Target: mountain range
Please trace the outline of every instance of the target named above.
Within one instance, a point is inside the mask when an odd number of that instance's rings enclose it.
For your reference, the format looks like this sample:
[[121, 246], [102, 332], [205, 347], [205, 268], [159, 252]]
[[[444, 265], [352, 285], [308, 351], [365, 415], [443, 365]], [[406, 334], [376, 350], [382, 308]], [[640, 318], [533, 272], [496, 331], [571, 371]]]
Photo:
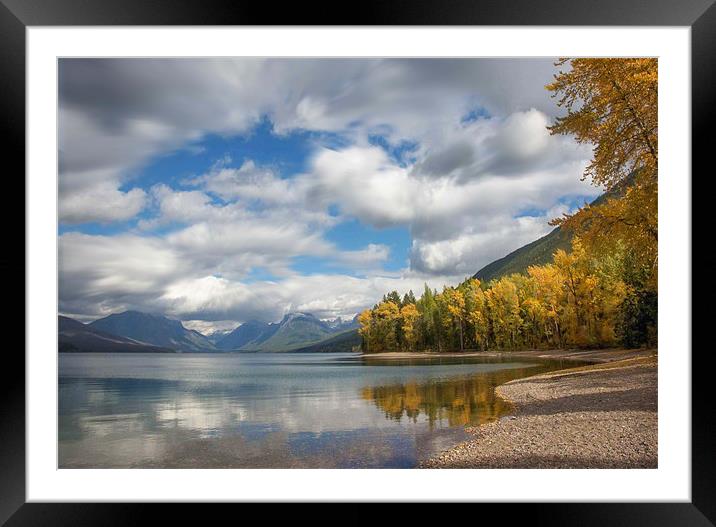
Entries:
[[[113, 314], [86, 324], [64, 316], [59, 316], [59, 352], [197, 352], [252, 351], [290, 351], [328, 341], [333, 337], [346, 332], [357, 332], [357, 317], [349, 321], [339, 319], [324, 321], [309, 313], [289, 313], [279, 323], [266, 323], [258, 321], [246, 322], [230, 332], [216, 334], [212, 339], [194, 330], [185, 328], [181, 322], [164, 316], [134, 311], [128, 311], [121, 313]], [[335, 351], [329, 344], [323, 351]]]
[[216, 346], [223, 350], [260, 351], [288, 351], [318, 343], [344, 331], [358, 328], [357, 318], [347, 322], [339, 318], [333, 321], [323, 321], [311, 314], [298, 312], [288, 314], [278, 323], [265, 323], [258, 321], [249, 321], [243, 324], [221, 339], [217, 341]]

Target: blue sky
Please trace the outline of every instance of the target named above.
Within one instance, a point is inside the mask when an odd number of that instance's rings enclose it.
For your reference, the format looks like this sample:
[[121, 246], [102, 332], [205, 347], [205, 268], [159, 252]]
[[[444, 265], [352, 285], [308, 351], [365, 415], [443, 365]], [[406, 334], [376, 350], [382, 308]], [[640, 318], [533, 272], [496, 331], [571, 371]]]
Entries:
[[204, 331], [234, 326], [249, 319], [275, 320], [292, 310], [310, 311], [323, 318], [350, 316], [369, 306], [391, 288], [401, 292], [456, 283], [493, 260], [550, 231], [547, 221], [597, 196], [600, 191], [579, 179], [592, 152], [568, 137], [551, 137], [545, 128], [559, 112], [543, 88], [554, 70], [550, 60], [521, 60], [129, 59], [66, 59], [61, 61], [59, 211], [60, 263], [60, 312], [85, 320], [130, 308], [165, 313]]
[[[168, 152], [149, 160], [145, 166], [136, 169], [129, 179], [119, 187], [120, 192], [137, 188], [149, 193], [153, 187], [161, 184], [179, 192], [191, 189], [187, 181], [209, 172], [219, 161], [224, 167], [239, 169], [248, 159], [270, 169], [281, 179], [289, 179], [308, 170], [310, 156], [319, 147], [337, 148], [345, 144], [340, 135], [330, 133], [322, 134], [303, 130], [284, 135], [276, 135], [268, 118], [264, 118], [245, 134], [228, 136], [210, 135], [185, 147]], [[390, 248], [389, 255], [382, 265], [385, 270], [398, 271], [408, 265], [411, 238], [408, 226], [378, 228], [364, 224], [358, 218], [347, 217], [325, 231], [325, 238], [333, 243], [340, 250], [359, 250], [371, 244], [385, 245]], [[153, 219], [158, 213], [156, 207], [149, 206], [129, 220], [118, 222], [92, 222], [73, 224], [60, 223], [60, 234], [71, 232], [110, 236], [137, 229], [140, 222]], [[320, 256], [296, 255], [291, 264], [291, 269], [302, 274], [341, 274], [364, 276], [361, 270]], [[403, 160], [415, 147], [414, 143], [404, 142], [391, 146], [382, 136], [370, 135], [369, 143], [380, 147], [398, 163], [403, 164]], [[249, 269], [247, 281], [278, 279], [269, 270], [259, 267]], [[182, 228], [183, 223], [173, 222], [151, 230], [154, 235], [164, 235]], [[228, 202], [220, 196], [209, 192], [213, 204], [220, 208]], [[333, 204], [328, 214], [338, 217], [341, 209]], [[261, 210], [261, 202], [246, 205]]]

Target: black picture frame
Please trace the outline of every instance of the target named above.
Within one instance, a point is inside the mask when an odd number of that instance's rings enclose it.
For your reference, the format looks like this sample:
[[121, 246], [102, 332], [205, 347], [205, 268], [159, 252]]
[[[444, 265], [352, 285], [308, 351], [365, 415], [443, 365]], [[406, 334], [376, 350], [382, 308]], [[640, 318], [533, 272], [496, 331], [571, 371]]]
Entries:
[[[698, 193], [692, 192], [692, 240], [710, 241], [708, 205], [713, 178], [706, 173], [707, 157], [714, 145], [714, 90], [716, 83], [716, 7], [713, 0], [483, 0], [432, 0], [364, 1], [352, 8], [340, 2], [283, 3], [280, 8], [264, 2], [191, 0], [0, 0], [0, 101], [5, 160], [5, 205], [1, 207], [7, 239], [0, 261], [5, 280], [6, 307], [11, 307], [3, 321], [19, 336], [25, 325], [25, 229], [18, 226], [18, 204], [24, 204], [25, 142], [25, 31], [27, 26], [96, 25], [494, 25], [690, 26], [691, 30], [692, 91], [692, 173], [703, 167]], [[596, 526], [716, 525], [716, 477], [714, 471], [716, 432], [712, 419], [714, 404], [708, 348], [697, 348], [692, 336], [692, 402], [692, 500], [688, 503], [509, 504], [509, 516], [536, 524]], [[0, 404], [0, 523], [11, 525], [121, 525], [142, 523], [148, 506], [140, 504], [53, 504], [25, 503], [25, 361], [18, 348], [25, 346], [24, 336], [11, 346], [6, 340]], [[698, 310], [692, 300], [692, 327], [706, 327], [709, 310]], [[700, 259], [691, 259], [713, 271], [716, 260], [704, 249]], [[206, 519], [205, 513], [181, 507], [183, 520]], [[714, 292], [713, 279], [702, 282], [701, 296]], [[662, 350], [688, 354], [691, 350]], [[672, 177], [689, 177], [688, 173]]]

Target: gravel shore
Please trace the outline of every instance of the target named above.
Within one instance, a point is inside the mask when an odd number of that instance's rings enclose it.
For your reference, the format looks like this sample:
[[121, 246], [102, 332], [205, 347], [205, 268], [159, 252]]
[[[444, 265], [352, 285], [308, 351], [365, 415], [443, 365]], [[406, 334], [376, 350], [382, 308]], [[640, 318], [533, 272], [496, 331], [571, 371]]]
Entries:
[[498, 395], [512, 402], [516, 408], [514, 414], [492, 423], [467, 430], [475, 437], [420, 465], [424, 468], [657, 468], [657, 358], [655, 352], [634, 354], [632, 358], [625, 359], [623, 351], [613, 353], [614, 362], [608, 362], [609, 355], [601, 357], [604, 363], [555, 372], [510, 382], [497, 388]]

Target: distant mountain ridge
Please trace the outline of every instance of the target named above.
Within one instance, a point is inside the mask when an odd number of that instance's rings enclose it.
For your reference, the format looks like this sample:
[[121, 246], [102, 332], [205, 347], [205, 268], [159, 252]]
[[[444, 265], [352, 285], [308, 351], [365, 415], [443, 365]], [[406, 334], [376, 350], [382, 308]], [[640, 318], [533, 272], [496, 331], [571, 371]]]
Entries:
[[58, 316], [58, 349], [59, 353], [72, 352], [77, 353], [98, 352], [127, 353], [170, 353], [174, 351], [168, 348], [150, 345], [127, 338], [100, 331], [71, 318], [63, 316]]
[[353, 329], [357, 329], [359, 327], [358, 320], [358, 315], [349, 320], [345, 320], [340, 316], [335, 319], [326, 321], [330, 328], [337, 332], [343, 332], [347, 330]]
[[311, 314], [307, 313], [296, 312], [287, 314], [279, 323], [265, 323], [253, 320], [243, 324], [217, 342], [217, 348], [228, 351], [290, 351], [321, 342], [326, 340], [341, 332], [357, 328], [357, 317], [350, 321], [344, 321], [340, 318], [330, 321], [323, 321]]
[[232, 331], [213, 334], [208, 337], [197, 331], [185, 328], [181, 322], [161, 315], [132, 311], [126, 311], [102, 318], [85, 325], [78, 321], [65, 317], [61, 317], [59, 336], [61, 351], [116, 351], [139, 350], [147, 352], [210, 352], [243, 351], [277, 352], [290, 351], [320, 343], [340, 334], [358, 328], [357, 317], [351, 320], [338, 319], [325, 321], [307, 313], [288, 313], [279, 323], [266, 323], [253, 320], [242, 324]]
[[263, 342], [257, 345], [256, 349], [264, 351], [286, 351], [309, 344], [321, 341], [331, 336], [334, 332], [331, 327], [327, 323], [308, 313], [289, 313], [281, 320], [274, 334]]
[[218, 348], [224, 350], [235, 350], [244, 349], [245, 346], [254, 347], [270, 338], [278, 329], [279, 324], [271, 323], [266, 323], [254, 320], [250, 320], [242, 324], [232, 331], [227, 334], [216, 342]]
[[231, 330], [217, 330], [207, 333], [202, 333], [215, 345], [220, 340], [233, 331]]
[[93, 329], [128, 338], [144, 343], [186, 352], [208, 352], [217, 351], [217, 347], [204, 335], [196, 331], [185, 328], [180, 321], [168, 318], [164, 316], [134, 311], [124, 311], [126, 312], [111, 315], [94, 321], [88, 325]]

